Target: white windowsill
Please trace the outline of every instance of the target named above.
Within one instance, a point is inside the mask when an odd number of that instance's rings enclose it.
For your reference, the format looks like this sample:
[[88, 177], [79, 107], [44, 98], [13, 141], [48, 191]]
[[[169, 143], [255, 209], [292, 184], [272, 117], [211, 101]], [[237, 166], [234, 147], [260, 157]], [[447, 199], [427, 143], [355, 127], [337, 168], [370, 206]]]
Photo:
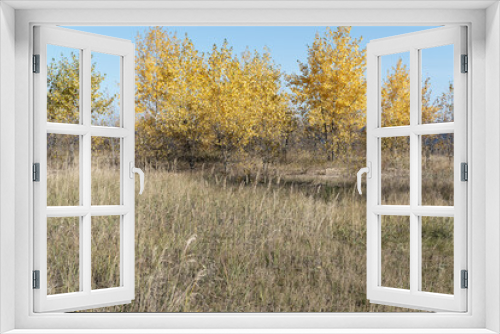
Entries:
[[473, 334], [486, 334], [495, 332], [485, 329], [321, 329], [268, 329], [236, 329], [232, 330], [224, 329], [209, 329], [203, 330], [191, 329], [154, 329], [140, 330], [136, 329], [126, 330], [103, 330], [57, 329], [53, 330], [47, 329], [37, 329], [35, 330], [14, 330], [6, 332], [5, 334], [234, 334], [312, 334], [389, 334]]

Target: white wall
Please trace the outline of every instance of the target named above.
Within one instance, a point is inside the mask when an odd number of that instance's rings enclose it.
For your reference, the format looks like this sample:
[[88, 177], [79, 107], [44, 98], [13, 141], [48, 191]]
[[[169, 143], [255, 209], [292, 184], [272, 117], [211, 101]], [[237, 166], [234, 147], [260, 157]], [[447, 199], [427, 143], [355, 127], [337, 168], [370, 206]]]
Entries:
[[[488, 9], [488, 21], [484, 16], [484, 11], [428, 10], [397, 11], [371, 10], [358, 11], [326, 10], [319, 11], [305, 10], [270, 10], [263, 13], [257, 10], [228, 11], [220, 10], [157, 10], [153, 12], [142, 10], [49, 10], [17, 11], [16, 80], [16, 143], [18, 150], [15, 155], [16, 161], [16, 234], [17, 308], [16, 319], [17, 326], [27, 328], [42, 326], [46, 328], [68, 328], [74, 326], [101, 328], [110, 327], [106, 317], [93, 318], [91, 322], [85, 317], [59, 317], [55, 315], [44, 317], [28, 317], [26, 310], [30, 309], [32, 290], [26, 289], [32, 269], [28, 259], [30, 252], [30, 188], [31, 137], [29, 93], [30, 37], [29, 23], [77, 22], [81, 24], [98, 24], [104, 22], [119, 24], [196, 24], [201, 22], [221, 24], [254, 24], [272, 22], [287, 24], [307, 24], [313, 22], [319, 25], [330, 22], [345, 23], [362, 22], [366, 24], [381, 22], [402, 23], [409, 19], [424, 22], [458, 22], [473, 22], [472, 35], [473, 44], [472, 63], [475, 98], [472, 102], [474, 116], [469, 129], [475, 137], [470, 175], [474, 180], [474, 188], [470, 195], [473, 200], [472, 221], [475, 226], [473, 235], [474, 247], [469, 253], [473, 259], [470, 277], [473, 283], [475, 272], [484, 273], [484, 235], [488, 236], [488, 264], [488, 293], [484, 293], [484, 278], [480, 275], [481, 284], [469, 293], [475, 315], [472, 327], [484, 327], [485, 294], [488, 298], [488, 327], [500, 333], [500, 289], [498, 285], [500, 269], [499, 251], [500, 217], [499, 201], [500, 197], [500, 179], [498, 168], [500, 161], [499, 109], [500, 103], [499, 29], [498, 6]], [[223, 319], [218, 315], [191, 318], [173, 314], [169, 316], [168, 324], [172, 329], [190, 325], [199, 328], [234, 328], [241, 326], [265, 328], [267, 317], [232, 315]], [[413, 316], [400, 315], [398, 324], [391, 323], [393, 316], [389, 315], [366, 316], [363, 321], [348, 315], [331, 315], [314, 316], [314, 323], [317, 328], [327, 328], [332, 325], [348, 327], [354, 324], [359, 328], [397, 326], [407, 320], [413, 320]], [[447, 315], [438, 315], [423, 322], [418, 327], [436, 326], [445, 322], [456, 328], [470, 326], [469, 317], [453, 318], [453, 325], [446, 319]], [[1, 296], [0, 312], [7, 319], [14, 304], [9, 304], [12, 288], [10, 275], [0, 286], [6, 293]], [[297, 327], [304, 327], [304, 317], [284, 315], [276, 315], [275, 327], [282, 328], [284, 324]], [[7, 84], [0, 79], [1, 114], [6, 110], [2, 106], [13, 95], [14, 82], [12, 73]], [[2, 245], [0, 249], [0, 270], [12, 271], [13, 264], [3, 261], [8, 255], [12, 240], [4, 240], [0, 237]], [[125, 328], [135, 328], [138, 316], [127, 316], [112, 324]], [[484, 28], [488, 28], [489, 67], [484, 68]], [[163, 328], [166, 323], [163, 317], [147, 318], [150, 328]], [[11, 151], [4, 152], [12, 142], [3, 140], [2, 124], [0, 128], [0, 148], [2, 154], [13, 155]], [[5, 179], [13, 186], [11, 173], [3, 173], [4, 169], [13, 172], [10, 165], [0, 168], [0, 182]], [[489, 152], [487, 160], [494, 163], [488, 171], [494, 173], [485, 183], [485, 152]], [[488, 217], [488, 230], [485, 232], [485, 202], [491, 211]], [[5, 183], [0, 183], [0, 195], [5, 191], [12, 201], [13, 189], [3, 191]], [[2, 219], [1, 233], [11, 227]], [[484, 135], [486, 127], [491, 139], [485, 142]], [[484, 85], [485, 72], [488, 73], [488, 86]], [[11, 71], [14, 66], [9, 67], [6, 62], [5, 70]], [[485, 199], [485, 189], [492, 194]], [[2, 40], [2, 53], [6, 51]], [[4, 64], [3, 57], [0, 64]]]
[[0, 122], [0, 270], [1, 274], [0, 279], [0, 333], [14, 328], [15, 322], [14, 309], [14, 302], [15, 298], [14, 291], [15, 282], [14, 277], [14, 259], [12, 255], [15, 251], [13, 238], [15, 205], [14, 201], [15, 187], [14, 176], [15, 168], [14, 131], [15, 125], [14, 110], [14, 85], [12, 81], [15, 77], [15, 11], [9, 6], [4, 3], [0, 3]]
[[500, 247], [497, 240], [500, 233], [500, 174], [499, 170], [500, 162], [500, 117], [499, 113], [500, 101], [500, 23], [499, 4], [497, 3], [487, 8], [486, 19], [486, 90], [486, 149], [486, 174], [488, 178], [486, 185], [486, 216], [488, 220], [486, 224], [486, 254], [497, 254], [497, 256], [487, 256], [486, 271], [486, 305], [486, 328], [500, 333], [500, 304], [500, 289], [498, 278], [500, 274], [500, 265], [499, 261]]

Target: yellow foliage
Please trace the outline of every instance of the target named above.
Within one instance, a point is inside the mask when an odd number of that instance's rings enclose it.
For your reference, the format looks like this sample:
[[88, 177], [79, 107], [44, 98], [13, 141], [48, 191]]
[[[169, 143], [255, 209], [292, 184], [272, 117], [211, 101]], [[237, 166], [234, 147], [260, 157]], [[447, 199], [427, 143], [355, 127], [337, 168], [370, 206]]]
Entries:
[[[409, 71], [406, 66], [402, 64], [402, 59], [400, 58], [395, 67], [392, 68], [392, 72], [388, 73], [386, 78], [383, 83], [381, 91], [381, 123], [383, 127], [392, 126], [401, 126], [410, 125], [410, 78]], [[430, 78], [426, 78], [422, 84], [421, 93], [421, 124], [433, 123], [436, 119], [439, 107], [431, 103], [431, 89]]]
[[383, 82], [381, 90], [381, 124], [383, 127], [396, 126], [401, 126], [410, 125], [410, 80], [409, 71], [400, 58], [396, 64], [396, 66], [392, 68], [392, 72], [388, 72], [386, 77]]
[[[410, 125], [410, 77], [408, 67], [402, 63], [401, 57], [394, 67], [388, 72], [381, 89], [381, 124], [383, 127], [396, 126], [406, 126]], [[421, 124], [433, 123], [436, 120], [440, 107], [430, 102], [431, 98], [431, 89], [430, 78], [426, 78], [422, 84], [421, 93]], [[385, 147], [392, 151], [397, 150], [409, 150], [409, 140], [404, 141], [387, 138], [383, 142]]]
[[[350, 166], [352, 156], [362, 156], [351, 153], [364, 145], [364, 130], [366, 111], [365, 50], [360, 47], [361, 40], [350, 37], [351, 27], [327, 28], [323, 35], [317, 34], [308, 49], [307, 63], [299, 63], [300, 73], [286, 76], [274, 62], [268, 49], [261, 53], [248, 50], [240, 55], [235, 55], [227, 40], [220, 46], [215, 45], [207, 54], [201, 53], [187, 36], [181, 38], [161, 27], [151, 27], [136, 37], [136, 125], [137, 153], [140, 158], [161, 161], [173, 157], [185, 159], [193, 166], [196, 161], [217, 154], [225, 166], [237, 152], [260, 156], [264, 165], [271, 162], [286, 146], [292, 132], [300, 130], [302, 137], [301, 145], [310, 140], [324, 147], [325, 155], [329, 159], [339, 156]], [[54, 122], [79, 123], [79, 64], [77, 56], [73, 54], [50, 64], [48, 68], [48, 120]], [[381, 86], [381, 126], [401, 126], [410, 124], [410, 88], [409, 71], [400, 59], [388, 73]], [[430, 78], [422, 83], [421, 97], [422, 123], [453, 120], [453, 86], [432, 104]], [[92, 72], [92, 118], [99, 121], [112, 113], [116, 95], [111, 96], [101, 87], [105, 76], [99, 73], [93, 63]], [[290, 93], [285, 92], [282, 86], [283, 77], [287, 80]], [[95, 142], [96, 148], [107, 145], [103, 140]]]
[[[76, 124], [80, 124], [80, 64], [78, 56], [74, 53], [70, 53], [69, 57], [62, 55], [57, 61], [53, 58], [47, 67], [47, 121], [52, 122]], [[100, 119], [110, 116], [114, 111], [112, 107], [113, 103], [118, 96], [110, 94], [100, 86], [105, 79], [105, 75], [97, 71], [95, 63], [92, 63], [91, 74], [91, 115], [93, 120], [93, 124]]]
[[359, 139], [361, 130], [365, 122], [366, 97], [365, 66], [365, 50], [360, 49], [361, 38], [355, 39], [350, 36], [351, 27], [338, 27], [336, 31], [328, 28], [322, 36], [317, 34], [312, 45], [309, 46], [307, 64], [299, 63], [301, 74], [288, 76], [289, 85], [293, 94], [293, 101], [300, 109], [309, 130], [317, 135], [324, 146], [327, 157], [332, 158], [342, 150], [348, 156], [354, 142]]
[[136, 42], [138, 58], [136, 68], [137, 78], [136, 111], [138, 115], [138, 140], [148, 152], [142, 151], [140, 155], [164, 159], [170, 151], [174, 150], [193, 164], [196, 157], [216, 150], [226, 165], [232, 153], [252, 147], [261, 153], [278, 150], [281, 133], [285, 128], [291, 113], [287, 113], [287, 97], [281, 90], [281, 73], [272, 62], [269, 52], [263, 54], [246, 52], [240, 58], [234, 55], [226, 40], [219, 48], [215, 45], [207, 56], [196, 50], [192, 42], [186, 37], [182, 41], [159, 26], [148, 30], [143, 36], [139, 35]]
[[[80, 62], [78, 56], [73, 52], [68, 56], [61, 55], [57, 62], [54, 57], [47, 67], [47, 121], [50, 122], [76, 124], [80, 124], [81, 120], [80, 107]], [[118, 98], [118, 94], [110, 95], [106, 89], [102, 87], [102, 83], [105, 79], [106, 75], [97, 71], [96, 63], [92, 63], [91, 70], [91, 117], [93, 126], [104, 122], [116, 121], [110, 118], [115, 112], [114, 102]], [[49, 154], [58, 147], [67, 145], [68, 138], [64, 138], [59, 135], [51, 135], [48, 141], [50, 146], [49, 150]], [[109, 148], [110, 144], [101, 137], [94, 137], [91, 148], [95, 151], [104, 147]], [[74, 138], [69, 147], [72, 153], [77, 143]]]

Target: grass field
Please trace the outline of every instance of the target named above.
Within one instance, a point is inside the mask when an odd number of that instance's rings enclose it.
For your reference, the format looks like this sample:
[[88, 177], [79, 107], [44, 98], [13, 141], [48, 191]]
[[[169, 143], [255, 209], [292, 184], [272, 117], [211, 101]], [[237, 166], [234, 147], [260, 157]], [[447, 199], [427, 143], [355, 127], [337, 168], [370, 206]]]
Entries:
[[[290, 163], [286, 166], [275, 166], [265, 178], [256, 171], [250, 178], [241, 176], [237, 170], [226, 175], [220, 174], [216, 169], [199, 167], [195, 171], [183, 170], [174, 165], [146, 169], [145, 194], [136, 196], [136, 298], [130, 304], [93, 310], [99, 312], [396, 312], [411, 310], [370, 304], [366, 297], [366, 198], [357, 193], [353, 177], [347, 177], [343, 170], [319, 168], [294, 169]], [[426, 218], [422, 221], [423, 287], [425, 291], [453, 293], [453, 221], [449, 218]], [[48, 230], [49, 293], [78, 292], [78, 219], [51, 218]], [[382, 281], [385, 286], [409, 288], [409, 226], [407, 217], [387, 216], [382, 219]], [[119, 282], [119, 226], [115, 217], [92, 220], [93, 255], [92, 272], [93, 288], [117, 286]], [[69, 168], [52, 168], [48, 178], [48, 202], [52, 205], [64, 205], [78, 197], [78, 170]], [[93, 189], [98, 203], [114, 202], [119, 193], [116, 171], [103, 164], [93, 170]], [[434, 195], [435, 203], [448, 203], [440, 194], [449, 190], [451, 179], [430, 173], [424, 177], [425, 195], [430, 201]], [[449, 167], [444, 159], [434, 159], [436, 169], [443, 173]], [[406, 187], [394, 187], [402, 191], [391, 196], [407, 197]], [[398, 183], [398, 178], [387, 176], [391, 183]]]

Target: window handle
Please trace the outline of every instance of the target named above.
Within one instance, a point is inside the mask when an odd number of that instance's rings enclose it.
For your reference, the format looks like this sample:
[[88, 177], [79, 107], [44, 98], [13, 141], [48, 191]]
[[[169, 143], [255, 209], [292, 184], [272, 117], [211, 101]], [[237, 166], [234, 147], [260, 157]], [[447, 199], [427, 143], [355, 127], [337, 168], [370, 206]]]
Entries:
[[140, 180], [140, 190], [139, 194], [142, 194], [144, 189], [144, 174], [142, 170], [138, 168], [134, 167], [134, 163], [131, 161], [129, 164], [129, 177], [132, 179], [134, 179], [134, 173], [139, 174]]
[[371, 162], [367, 162], [367, 167], [361, 168], [357, 173], [357, 187], [359, 194], [362, 194], [361, 185], [361, 178], [363, 173], [367, 173], [367, 177], [368, 179], [371, 178]]

